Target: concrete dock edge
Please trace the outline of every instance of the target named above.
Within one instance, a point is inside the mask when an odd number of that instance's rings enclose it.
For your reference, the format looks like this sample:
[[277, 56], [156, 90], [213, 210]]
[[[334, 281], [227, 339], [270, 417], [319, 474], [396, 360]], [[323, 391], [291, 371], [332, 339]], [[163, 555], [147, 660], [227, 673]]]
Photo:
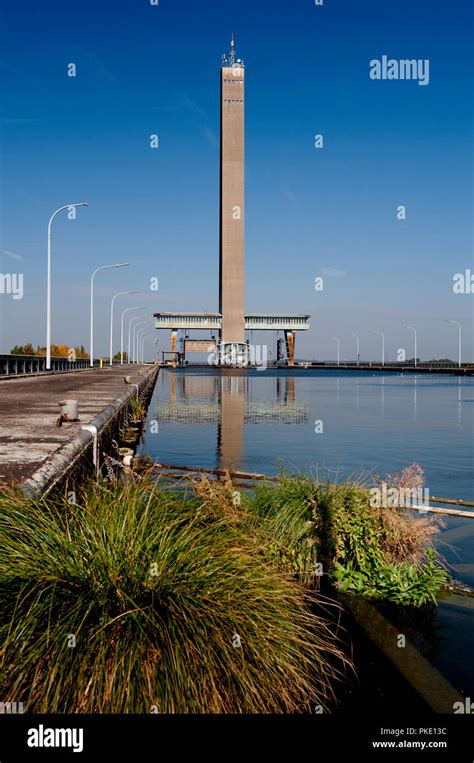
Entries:
[[[84, 474], [94, 472], [94, 442], [95, 436], [92, 431], [83, 428], [69, 441], [59, 448], [34, 472], [32, 476], [20, 485], [22, 492], [29, 497], [45, 496], [53, 490], [73, 477], [75, 473]], [[151, 396], [159, 371], [159, 366], [155, 366], [138, 380], [138, 384], [128, 386], [123, 394], [105, 408], [84, 426], [97, 430], [97, 446], [99, 461], [103, 450], [109, 447], [117, 432], [127, 412], [131, 398], [137, 395], [142, 398]]]

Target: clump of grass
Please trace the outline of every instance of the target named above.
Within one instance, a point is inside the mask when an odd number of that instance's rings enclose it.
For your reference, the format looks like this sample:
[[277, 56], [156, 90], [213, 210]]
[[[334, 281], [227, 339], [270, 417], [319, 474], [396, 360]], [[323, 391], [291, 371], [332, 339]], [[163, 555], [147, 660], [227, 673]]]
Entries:
[[[277, 548], [280, 563], [306, 583], [310, 582], [315, 563], [321, 562], [332, 583], [341, 590], [409, 606], [421, 606], [430, 602], [436, 603], [436, 597], [448, 578], [432, 546], [432, 539], [438, 529], [439, 524], [436, 519], [414, 516], [404, 509], [371, 506], [369, 488], [353, 482], [338, 485], [330, 483], [317, 483], [304, 475], [282, 475], [276, 486], [257, 486], [254, 500], [249, 500], [248, 507], [263, 523]], [[396, 476], [390, 475], [391, 480], [396, 482]]]
[[219, 503], [206, 488], [186, 496], [165, 492], [147, 476], [111, 487], [104, 484], [83, 487], [73, 505], [64, 499], [30, 500], [8, 489], [0, 495], [0, 598], [1, 673], [0, 697], [23, 701], [31, 712], [153, 712], [212, 713], [297, 712], [310, 710], [315, 705], [327, 706], [333, 698], [333, 682], [345, 662], [327, 623], [311, 611], [309, 594], [268, 560], [260, 544], [251, 536], [242, 512], [225, 498]]
[[130, 419], [134, 421], [143, 421], [146, 417], [146, 406], [143, 402], [139, 400], [134, 396], [132, 396], [129, 401], [130, 405]]
[[257, 518], [256, 529], [265, 539], [265, 551], [269, 559], [280, 568], [287, 571], [304, 584], [311, 587], [318, 587], [319, 583], [316, 564], [322, 563], [321, 544], [322, 527], [320, 514], [318, 510], [318, 498], [319, 490], [314, 481], [304, 474], [290, 476], [281, 472], [279, 483], [269, 485], [264, 483], [257, 486], [255, 493], [245, 504], [250, 515]]

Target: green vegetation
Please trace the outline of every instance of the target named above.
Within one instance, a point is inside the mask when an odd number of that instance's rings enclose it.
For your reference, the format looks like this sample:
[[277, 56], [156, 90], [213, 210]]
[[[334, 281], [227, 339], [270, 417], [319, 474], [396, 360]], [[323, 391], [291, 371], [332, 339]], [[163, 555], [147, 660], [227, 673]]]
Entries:
[[121, 444], [128, 446], [136, 444], [140, 437], [143, 424], [146, 418], [147, 408], [145, 403], [132, 396], [129, 402], [129, 409], [127, 418], [124, 422], [119, 431], [119, 439]]
[[123, 363], [128, 363], [128, 353], [124, 350], [123, 354], [119, 351], [114, 354], [113, 356], [113, 361], [118, 362], [122, 361], [123, 359]]
[[[60, 345], [51, 344], [50, 349], [52, 357], [55, 357], [71, 359], [86, 359], [90, 357], [83, 345], [74, 347], [71, 347], [66, 344], [58, 344]], [[31, 343], [27, 343], [24, 345], [16, 345], [10, 350], [10, 354], [17, 355], [42, 356], [46, 356], [46, 347], [40, 347], [39, 344], [35, 350]]]
[[20, 345], [16, 345], [10, 350], [10, 354], [17, 355], [29, 355], [31, 356], [37, 354], [32, 344], [28, 343], [22, 346]]
[[249, 533], [248, 515], [234, 507], [227, 494], [201, 485], [188, 495], [166, 492], [146, 476], [113, 485], [90, 485], [77, 493], [74, 505], [61, 498], [33, 501], [7, 490], [0, 495], [1, 680], [0, 696], [24, 702], [30, 711], [42, 712], [295, 712], [313, 709], [315, 705], [327, 706], [333, 696], [333, 681], [346, 664], [329, 625], [311, 611], [310, 604], [315, 597], [270, 562], [259, 540]]
[[147, 408], [144, 402], [142, 402], [134, 396], [130, 398], [130, 420], [136, 422], [140, 421], [141, 422], [145, 420], [147, 411]]
[[[339, 590], [408, 606], [421, 606], [430, 602], [436, 603], [436, 596], [447, 581], [447, 574], [440, 564], [430, 541], [437, 530], [437, 520], [429, 517], [418, 517], [408, 510], [396, 508], [375, 508], [370, 505], [369, 488], [355, 484], [340, 485], [317, 483], [303, 475], [292, 476], [282, 475], [276, 487], [265, 485], [257, 487], [255, 497], [247, 502], [248, 510], [260, 518], [260, 525], [268, 535], [270, 552], [280, 566], [296, 574], [307, 584], [315, 580], [315, 564], [320, 563], [332, 582]], [[401, 484], [398, 475], [391, 475], [392, 484]]]
[[[6, 488], [0, 495], [0, 638], [0, 697], [22, 701], [33, 712], [238, 712], [299, 712], [332, 705], [336, 680], [343, 676], [348, 663], [338, 645], [338, 605], [318, 592], [322, 578], [341, 591], [408, 606], [431, 604], [447, 577], [432, 547], [435, 522], [401, 509], [371, 507], [369, 489], [363, 485], [319, 483], [304, 475], [282, 475], [277, 483], [258, 485], [253, 493], [238, 494], [230, 481], [217, 483], [202, 479], [172, 490], [146, 464], [126, 481], [91, 483], [77, 491], [74, 504], [62, 497], [33, 500]], [[411, 467], [400, 475], [389, 475], [390, 484], [422, 483], [422, 472]], [[337, 608], [331, 621], [322, 618], [316, 610]]]

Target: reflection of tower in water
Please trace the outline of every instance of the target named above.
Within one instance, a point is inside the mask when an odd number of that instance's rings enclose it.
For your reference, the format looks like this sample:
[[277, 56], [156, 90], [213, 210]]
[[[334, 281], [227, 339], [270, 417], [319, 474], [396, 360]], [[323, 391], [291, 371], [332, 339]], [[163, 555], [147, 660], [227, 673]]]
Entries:
[[220, 379], [219, 391], [220, 395], [220, 419], [218, 425], [217, 441], [218, 459], [219, 469], [237, 469], [242, 455], [246, 393], [247, 389], [247, 377], [238, 375], [228, 375], [223, 373]]
[[223, 370], [215, 374], [168, 373], [169, 385], [169, 400], [159, 400], [153, 412], [160, 423], [176, 423], [188, 426], [193, 425], [203, 427], [217, 425], [216, 467], [229, 470], [240, 470], [244, 454], [244, 429], [249, 425], [304, 424], [308, 422], [307, 403], [296, 400], [295, 377], [284, 376], [276, 378], [271, 400], [261, 398], [258, 375], [252, 376], [243, 371]]
[[276, 382], [276, 393], [277, 401], [291, 402], [295, 402], [295, 381], [294, 377], [277, 377]]

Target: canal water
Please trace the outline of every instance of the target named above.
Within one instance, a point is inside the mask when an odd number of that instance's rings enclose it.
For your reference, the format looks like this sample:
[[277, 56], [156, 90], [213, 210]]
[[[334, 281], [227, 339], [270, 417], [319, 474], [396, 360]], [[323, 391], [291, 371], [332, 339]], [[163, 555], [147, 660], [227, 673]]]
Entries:
[[[281, 466], [290, 471], [303, 469], [325, 479], [340, 481], [352, 475], [367, 477], [397, 472], [415, 462], [422, 466], [430, 496], [474, 500], [474, 379], [438, 375], [391, 374], [313, 370], [270, 369], [266, 370], [216, 370], [189, 367], [182, 370], [161, 370], [149, 409], [147, 427], [141, 450], [156, 462], [247, 471], [276, 474]], [[441, 669], [456, 687], [474, 697], [474, 660], [471, 654], [474, 629], [474, 599], [450, 597], [440, 603], [434, 625], [435, 641], [427, 646], [430, 660]], [[474, 519], [445, 518], [437, 545], [449, 565], [452, 577], [474, 588]]]

